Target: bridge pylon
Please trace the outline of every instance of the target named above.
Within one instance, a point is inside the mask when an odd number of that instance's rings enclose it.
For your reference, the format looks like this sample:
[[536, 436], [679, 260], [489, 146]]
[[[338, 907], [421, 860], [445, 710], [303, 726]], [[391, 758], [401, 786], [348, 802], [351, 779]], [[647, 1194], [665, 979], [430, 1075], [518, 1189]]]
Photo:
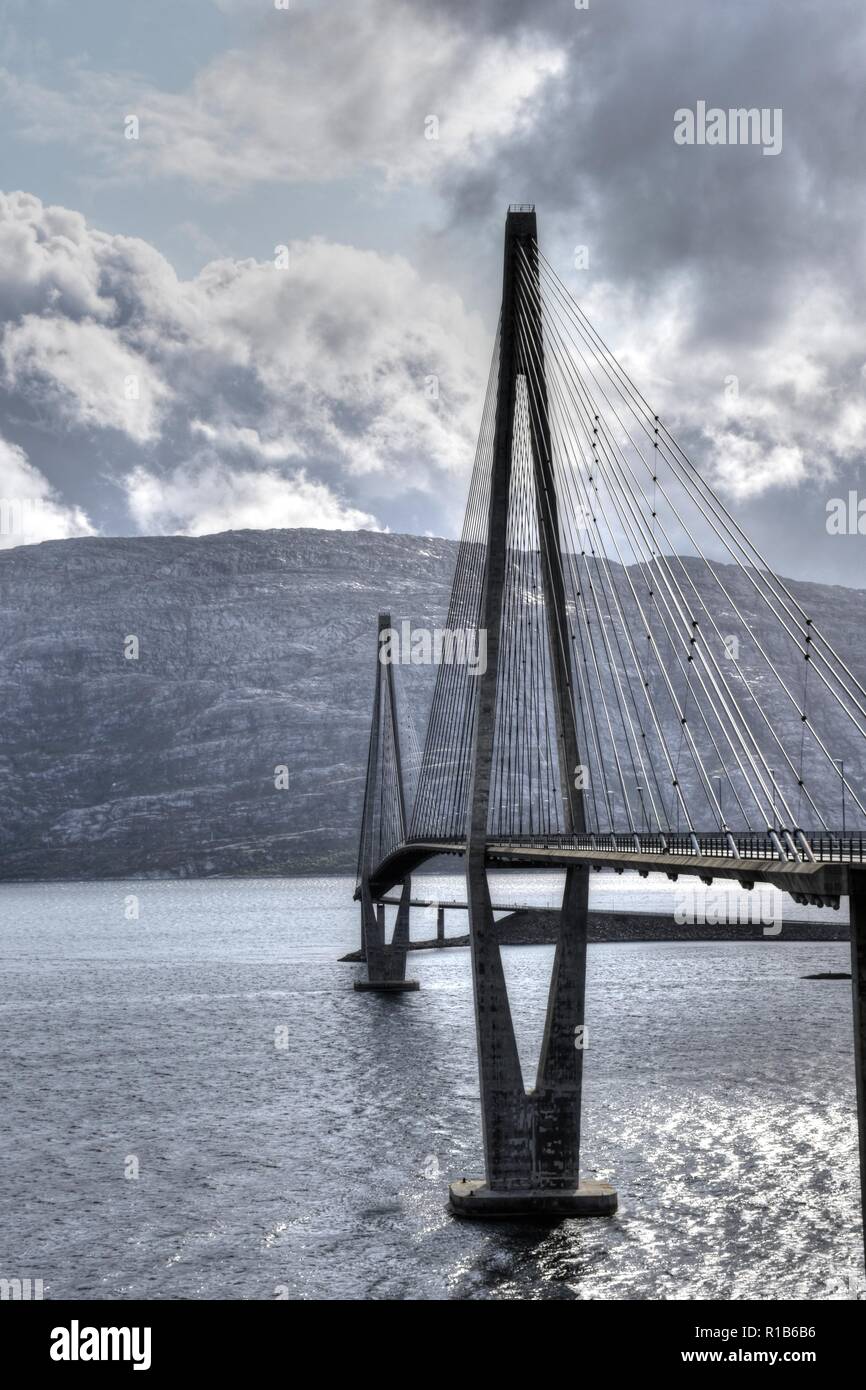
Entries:
[[386, 942], [385, 905], [374, 900], [370, 887], [370, 870], [385, 851], [405, 838], [406, 830], [405, 799], [393, 670], [386, 638], [391, 630], [390, 613], [381, 612], [378, 621], [376, 677], [358, 866], [358, 880], [361, 909], [362, 946], [367, 968], [367, 978], [355, 981], [354, 990], [393, 993], [418, 990], [418, 980], [406, 980], [406, 961], [410, 938], [409, 927], [411, 892], [411, 875], [403, 879], [394, 933], [390, 943]]
[[[535, 1218], [613, 1214], [618, 1203], [613, 1188], [603, 1182], [581, 1182], [579, 1169], [588, 901], [588, 866], [567, 868], [540, 1060], [533, 1090], [524, 1085], [491, 903], [486, 858], [496, 747], [522, 718], [522, 704], [510, 701], [504, 709], [498, 700], [505, 661], [508, 574], [515, 548], [515, 506], [534, 509], [532, 546], [539, 552], [546, 634], [548, 689], [544, 702], [552, 710], [554, 778], [564, 832], [582, 834], [586, 829], [579, 773], [580, 761], [567, 636], [569, 629], [549, 422], [534, 208], [510, 208], [506, 221], [498, 378], [480, 618], [486, 635], [487, 667], [476, 679], [466, 837], [466, 870], [486, 1178], [451, 1184], [450, 1207], [461, 1216]], [[514, 475], [523, 467], [522, 484]]]

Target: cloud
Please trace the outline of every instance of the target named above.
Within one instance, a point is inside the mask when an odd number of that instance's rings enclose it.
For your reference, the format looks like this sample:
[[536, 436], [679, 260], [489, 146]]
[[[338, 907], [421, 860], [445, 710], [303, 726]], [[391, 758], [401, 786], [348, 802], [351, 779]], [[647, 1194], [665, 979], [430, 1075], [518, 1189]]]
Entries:
[[5, 384], [55, 413], [56, 421], [88, 428], [114, 428], [141, 444], [157, 437], [159, 418], [171, 392], [153, 365], [141, 354], [131, 351], [112, 328], [90, 321], [74, 321], [53, 315], [42, 317], [28, 315], [5, 331], [0, 349]]
[[582, 298], [582, 307], [594, 325], [604, 325], [603, 335], [654, 408], [689, 447], [705, 476], [716, 488], [739, 503], [778, 493], [792, 495], [803, 482], [826, 482], [845, 468], [858, 466], [866, 448], [866, 352], [856, 318], [824, 269], [814, 268], [799, 293], [753, 341], [733, 345], [724, 338], [700, 341], [700, 279], [692, 270], [667, 277], [653, 300], [627, 285], [597, 280]]
[[[46, 206], [27, 194], [0, 197], [0, 388], [17, 442], [62, 441], [64, 488], [102, 473], [128, 502], [128, 518], [136, 527], [177, 527], [191, 532], [240, 524], [237, 517], [303, 517], [303, 524], [372, 526], [386, 504], [390, 523], [420, 529], [436, 517], [439, 529], [452, 530], [459, 520], [464, 482], [471, 465], [489, 342], [479, 317], [468, 314], [457, 293], [425, 280], [406, 260], [318, 240], [294, 243], [271, 262], [223, 260], [211, 262], [192, 280], [179, 280], [167, 262], [146, 242], [93, 230], [79, 215]], [[18, 281], [13, 270], [19, 260], [27, 273]]]
[[[134, 75], [77, 70], [70, 91], [51, 89], [8, 72], [0, 74], [0, 90], [26, 136], [39, 141], [86, 139], [116, 177], [176, 177], [222, 194], [260, 182], [322, 182], [371, 170], [387, 183], [428, 181], [444, 168], [476, 169], [531, 126], [542, 92], [564, 69], [564, 54], [557, 45], [530, 32], [507, 37], [471, 34], [457, 17], [388, 0], [368, 0], [364, 5], [294, 8], [261, 15], [252, 43], [220, 54], [201, 68], [185, 91], [163, 90]], [[125, 117], [137, 117], [137, 138], [126, 138]]]
[[[799, 564], [803, 549], [804, 491], [832, 479], [862, 488], [866, 411], [862, 325], [866, 316], [866, 187], [862, 175], [862, 65], [866, 42], [866, 14], [856, 0], [825, 6], [734, 0], [724, 6], [675, 0], [661, 7], [625, 0], [615, 5], [532, 7], [537, 39], [565, 53], [566, 72], [545, 90], [530, 124], [481, 170], [452, 169], [447, 179], [449, 246], [493, 252], [504, 206], [521, 189], [537, 203], [542, 247], [603, 336], [709, 478], [743, 506], [741, 519], [763, 526], [780, 565]], [[783, 109], [784, 149], [772, 160], [752, 146], [684, 147], [674, 143], [674, 112], [703, 99], [709, 106]], [[479, 0], [467, 21], [480, 34], [516, 35], [525, 21], [525, 7], [515, 0]], [[589, 269], [574, 272], [575, 247], [588, 247]], [[444, 15], [460, 14], [460, 0], [441, 0]], [[739, 397], [726, 393], [727, 378], [737, 378]]]
[[90, 232], [81, 214], [59, 207], [43, 206], [39, 199], [25, 193], [8, 195], [0, 192], [0, 301], [6, 318], [51, 310], [77, 317], [88, 315], [100, 318], [110, 315], [116, 307], [100, 288], [100, 253], [103, 244], [99, 236]]
[[200, 536], [226, 530], [306, 527], [337, 530], [378, 529], [374, 517], [346, 504], [326, 486], [308, 478], [303, 469], [289, 476], [272, 469], [232, 469], [216, 461], [177, 467], [169, 476], [158, 476], [139, 466], [125, 479], [131, 513], [143, 532], [169, 532]]
[[[420, 531], [457, 529], [465, 466], [480, 402], [480, 368], [495, 322], [504, 205], [515, 199], [535, 199], [544, 251], [704, 473], [740, 504], [743, 523], [769, 537], [776, 565], [797, 564], [822, 520], [821, 488], [861, 487], [866, 428], [862, 327], [866, 312], [866, 197], [859, 140], [866, 16], [858, 0], [793, 7], [784, 0], [699, 2], [527, 5], [521, 0], [375, 0], [362, 6], [294, 5], [285, 13], [251, 0], [214, 0], [233, 46], [173, 79], [87, 69], [73, 57], [64, 68], [18, 62], [3, 84], [14, 133], [82, 151], [76, 170], [126, 217], [124, 181], [153, 181], [165, 206], [223, 244], [224, 196], [243, 223], [252, 188], [268, 210], [295, 199], [307, 226], [320, 216], [347, 233], [292, 246], [291, 293], [262, 263], [217, 260], [194, 280], [177, 281], [168, 263], [144, 242], [102, 235], [66, 208], [0, 220], [10, 240], [5, 280], [0, 242], [0, 300], [18, 325], [27, 313], [98, 322], [147, 363], [174, 395], [156, 401], [134, 449], [101, 466], [121, 477], [141, 465], [158, 477], [208, 458], [306, 475], [381, 523]], [[674, 142], [675, 112], [702, 99], [711, 106], [783, 109], [785, 147], [773, 160], [754, 147], [682, 147]], [[359, 223], [370, 237], [372, 203], [389, 218], [388, 244], [417, 235], [414, 252], [487, 314], [486, 334], [452, 289], [428, 286], [408, 262], [346, 247]], [[53, 393], [55, 411], [71, 392], [55, 378], [34, 375], [27, 391]], [[123, 117], [138, 114], [140, 139], [124, 140]], [[574, 246], [589, 247], [589, 269], [573, 270]], [[423, 396], [426, 377], [440, 377], [438, 402]], [[439, 141], [423, 138], [428, 115], [439, 118]]]
[[218, 426], [194, 418], [190, 423], [190, 434], [202, 437], [211, 443], [228, 452], [248, 452], [268, 461], [284, 461], [298, 456], [301, 451], [300, 446], [289, 437], [264, 440], [257, 429], [226, 424]]
[[47, 540], [60, 539], [94, 534], [94, 528], [81, 508], [67, 505], [60, 499], [45, 477], [31, 464], [23, 450], [0, 438], [0, 549]]
[[807, 477], [804, 454], [797, 446], [767, 443], [748, 436], [727, 432], [711, 436], [715, 451], [715, 464], [716, 482], [738, 501], [760, 494], [770, 488], [790, 488], [799, 484]]

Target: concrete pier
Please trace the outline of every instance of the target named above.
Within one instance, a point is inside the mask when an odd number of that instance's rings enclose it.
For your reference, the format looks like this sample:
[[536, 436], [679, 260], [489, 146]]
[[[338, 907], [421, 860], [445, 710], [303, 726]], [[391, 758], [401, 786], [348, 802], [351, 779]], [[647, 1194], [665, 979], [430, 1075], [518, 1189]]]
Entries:
[[380, 742], [391, 746], [393, 790], [396, 797], [395, 818], [389, 832], [401, 842], [406, 836], [406, 816], [393, 664], [380, 661], [382, 637], [391, 630], [390, 613], [382, 611], [378, 620], [375, 684], [359, 860], [359, 882], [356, 894], [361, 904], [362, 953], [367, 965], [367, 979], [355, 982], [357, 991], [393, 993], [418, 990], [419, 982], [405, 979], [406, 959], [409, 946], [409, 923], [412, 898], [410, 873], [402, 878], [395, 929], [391, 943], [385, 943], [385, 905], [378, 893], [375, 902], [370, 883], [374, 841], [378, 844], [377, 855], [382, 853], [382, 822], [375, 809], [381, 791]]
[[354, 987], [358, 991], [391, 993], [416, 990], [420, 988], [418, 981], [406, 979], [406, 961], [409, 943], [409, 924], [411, 893], [411, 878], [407, 877], [402, 888], [394, 934], [391, 943], [385, 942], [385, 909], [383, 903], [373, 904], [367, 882], [362, 883], [361, 900], [363, 949], [367, 965], [367, 979], [356, 981]]
[[527, 1219], [542, 1222], [592, 1216], [611, 1216], [617, 1211], [617, 1197], [613, 1188], [606, 1183], [587, 1180], [574, 1189], [528, 1190], [494, 1190], [485, 1180], [463, 1180], [450, 1184], [449, 1195], [451, 1209], [456, 1215], [472, 1219]]

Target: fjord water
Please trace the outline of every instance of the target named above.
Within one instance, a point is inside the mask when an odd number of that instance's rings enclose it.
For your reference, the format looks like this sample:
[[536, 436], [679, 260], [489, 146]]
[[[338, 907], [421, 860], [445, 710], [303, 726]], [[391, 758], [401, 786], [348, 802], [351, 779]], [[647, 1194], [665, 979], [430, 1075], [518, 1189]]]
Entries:
[[[390, 999], [351, 990], [362, 967], [337, 958], [358, 945], [358, 913], [347, 878], [0, 885], [0, 996], [4, 1043], [0, 1060], [0, 1276], [43, 1278], [46, 1298], [385, 1298], [418, 1299], [852, 1298], [863, 1290], [849, 981], [804, 981], [808, 972], [849, 969], [847, 945], [785, 942], [622, 944], [590, 947], [583, 1153], [584, 1175], [610, 1178], [620, 1193], [618, 1216], [545, 1228], [462, 1223], [445, 1206], [448, 1179], [482, 1174], [470, 961], [465, 949], [412, 953], [408, 964], [422, 991]], [[527, 1078], [537, 1055], [552, 948], [514, 947], [505, 951], [508, 981]], [[551, 901], [549, 880], [509, 875], [502, 890], [510, 900]], [[423, 896], [461, 899], [461, 879], [418, 879]], [[630, 905], [659, 906], [667, 889], [635, 879]], [[430, 936], [434, 919], [418, 912], [412, 936]], [[593, 880], [596, 905], [610, 906], [610, 886]], [[448, 934], [464, 929], [456, 913]]]

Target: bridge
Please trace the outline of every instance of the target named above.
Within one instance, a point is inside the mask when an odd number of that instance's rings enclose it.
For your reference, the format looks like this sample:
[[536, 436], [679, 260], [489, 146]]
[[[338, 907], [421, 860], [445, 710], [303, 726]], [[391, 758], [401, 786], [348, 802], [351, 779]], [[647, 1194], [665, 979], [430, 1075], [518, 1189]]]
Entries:
[[[378, 615], [373, 709], [357, 872], [367, 976], [356, 988], [397, 992], [418, 986], [406, 978], [412, 872], [441, 854], [461, 857], [466, 877], [486, 1175], [450, 1185], [451, 1209], [475, 1217], [603, 1215], [616, 1210], [616, 1194], [608, 1184], [581, 1181], [579, 1166], [589, 872], [602, 869], [773, 885], [799, 902], [836, 908], [845, 896], [850, 904], [856, 1081], [862, 1180], [866, 1170], [866, 839], [866, 691], [809, 611], [766, 561], [582, 312], [539, 248], [534, 208], [520, 204], [507, 212], [502, 302], [445, 629], [432, 633]], [[534, 1087], [521, 1074], [488, 881], [490, 868], [564, 870], [564, 886], [544, 1034]], [[427, 662], [436, 666], [422, 748], [394, 675]], [[394, 938], [386, 942], [384, 899], [399, 891]]]

